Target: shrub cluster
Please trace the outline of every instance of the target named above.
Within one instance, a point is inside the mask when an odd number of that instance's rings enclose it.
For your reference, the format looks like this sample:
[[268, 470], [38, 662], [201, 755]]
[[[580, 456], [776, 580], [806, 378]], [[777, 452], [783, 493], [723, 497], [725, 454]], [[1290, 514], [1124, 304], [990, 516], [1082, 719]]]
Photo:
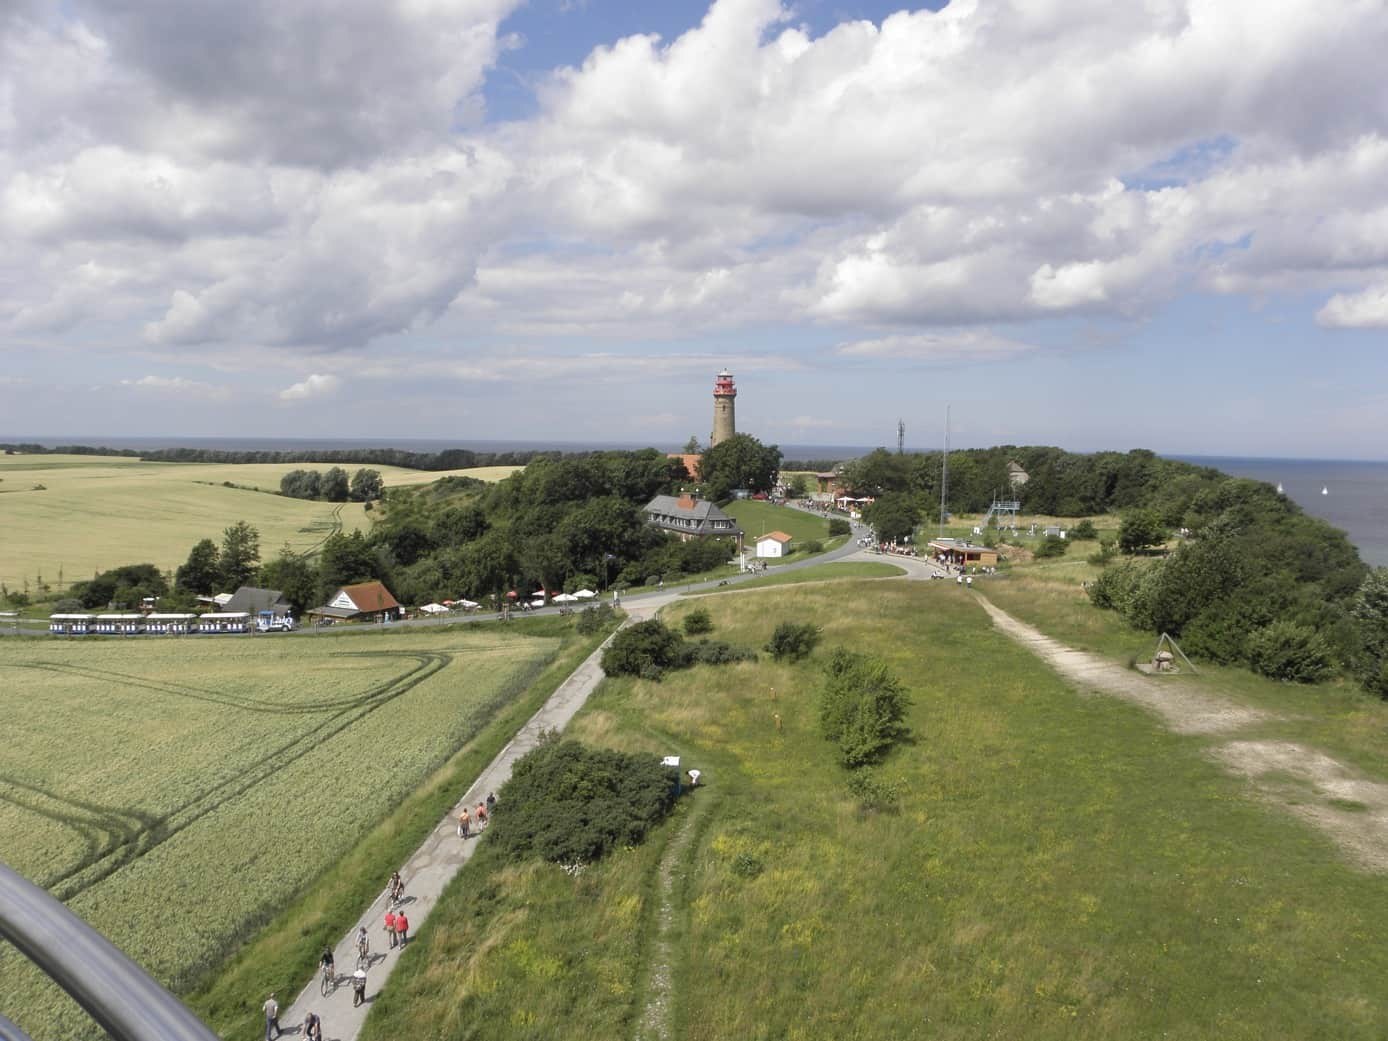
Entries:
[[812, 624], [786, 621], [778, 624], [765, 648], [778, 661], [784, 660], [794, 662], [807, 657], [814, 649], [820, 639], [820, 630]]
[[874, 772], [866, 770], [858, 770], [850, 774], [847, 783], [848, 792], [858, 801], [860, 812], [864, 814], [875, 812], [895, 812], [898, 808], [902, 793], [902, 784], [898, 781], [884, 779]]
[[1067, 540], [1056, 535], [1048, 535], [1035, 547], [1034, 556], [1038, 558], [1050, 558], [1064, 556], [1068, 548]]
[[828, 523], [828, 535], [831, 537], [850, 534], [851, 528], [849, 521], [841, 518], [831, 518]]
[[612, 621], [615, 613], [611, 605], [607, 601], [598, 605], [586, 607], [579, 615], [576, 625], [577, 632], [583, 635], [591, 635], [596, 633]]
[[654, 757], [590, 748], [574, 741], [548, 740], [517, 762], [510, 779], [501, 789], [487, 840], [513, 860], [535, 857], [562, 864], [591, 863], [616, 847], [638, 844], [652, 827], [661, 821], [676, 801], [673, 777]]
[[690, 612], [683, 621], [684, 632], [688, 635], [693, 636], [706, 634], [713, 631], [714, 626], [709, 612], [706, 608], [700, 607]]
[[668, 628], [657, 618], [627, 627], [619, 632], [603, 654], [602, 666], [607, 675], [634, 675], [657, 682], [667, 670], [684, 668], [699, 664], [725, 664], [756, 659], [755, 652], [720, 641], [701, 640], [697, 643], [687, 642], [681, 634]]
[[820, 703], [820, 730], [826, 738], [838, 743], [841, 763], [851, 769], [878, 762], [894, 744], [910, 735], [904, 716], [911, 702], [902, 684], [879, 658], [838, 647], [833, 653], [826, 667]]

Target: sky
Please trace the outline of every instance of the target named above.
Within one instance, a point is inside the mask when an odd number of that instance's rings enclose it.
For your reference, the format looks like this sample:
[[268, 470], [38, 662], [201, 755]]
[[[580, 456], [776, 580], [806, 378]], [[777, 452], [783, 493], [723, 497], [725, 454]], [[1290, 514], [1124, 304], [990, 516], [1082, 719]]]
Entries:
[[506, 440], [672, 444], [710, 433], [712, 376], [725, 366], [737, 376], [739, 429], [782, 444], [893, 445], [902, 418], [910, 446], [938, 446], [949, 406], [954, 445], [1054, 444], [1077, 451], [1146, 447], [1172, 454], [1388, 459], [1388, 76], [1388, 23], [1381, 0], [962, 0], [925, 6], [874, 0], [661, 0], [295, 0], [0, 0], [0, 435]]

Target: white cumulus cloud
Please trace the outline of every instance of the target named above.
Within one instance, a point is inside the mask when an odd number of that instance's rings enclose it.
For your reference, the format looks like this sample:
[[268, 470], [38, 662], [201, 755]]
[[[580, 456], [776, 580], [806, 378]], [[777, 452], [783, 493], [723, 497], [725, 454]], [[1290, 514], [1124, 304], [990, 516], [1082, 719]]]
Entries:
[[304, 380], [280, 391], [278, 396], [281, 401], [297, 401], [328, 396], [336, 393], [342, 384], [340, 378], [331, 374], [315, 374], [310, 375]]

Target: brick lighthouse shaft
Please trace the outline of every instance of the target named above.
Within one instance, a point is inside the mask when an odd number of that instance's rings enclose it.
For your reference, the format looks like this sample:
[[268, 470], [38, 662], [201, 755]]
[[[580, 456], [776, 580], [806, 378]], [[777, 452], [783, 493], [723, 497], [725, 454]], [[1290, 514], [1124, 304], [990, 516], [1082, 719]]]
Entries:
[[736, 390], [732, 374], [725, 369], [715, 377], [713, 428], [709, 443], [711, 448], [736, 434], [735, 423], [735, 406]]

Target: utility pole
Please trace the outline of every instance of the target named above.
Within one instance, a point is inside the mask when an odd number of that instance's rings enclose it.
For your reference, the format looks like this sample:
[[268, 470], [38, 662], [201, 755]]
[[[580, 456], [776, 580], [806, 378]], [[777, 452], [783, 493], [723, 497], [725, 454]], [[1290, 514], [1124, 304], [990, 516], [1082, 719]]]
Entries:
[[942, 457], [941, 494], [940, 511], [940, 522], [939, 535], [943, 537], [947, 515], [948, 465], [948, 457], [950, 449], [950, 406], [947, 404], [944, 449]]

